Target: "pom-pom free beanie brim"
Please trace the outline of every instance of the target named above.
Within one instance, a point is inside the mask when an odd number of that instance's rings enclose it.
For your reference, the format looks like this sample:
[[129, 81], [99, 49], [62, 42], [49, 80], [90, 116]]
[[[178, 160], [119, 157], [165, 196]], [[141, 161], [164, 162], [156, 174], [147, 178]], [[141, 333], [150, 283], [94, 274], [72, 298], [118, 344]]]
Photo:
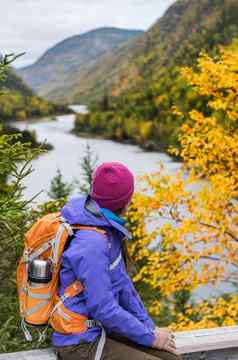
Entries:
[[111, 162], [109, 163], [104, 163], [97, 168], [93, 176], [92, 190], [91, 195], [93, 199], [97, 202], [100, 207], [109, 209], [114, 212], [125, 207], [130, 201], [134, 191], [134, 177], [130, 170], [124, 165], [120, 163], [116, 162]]

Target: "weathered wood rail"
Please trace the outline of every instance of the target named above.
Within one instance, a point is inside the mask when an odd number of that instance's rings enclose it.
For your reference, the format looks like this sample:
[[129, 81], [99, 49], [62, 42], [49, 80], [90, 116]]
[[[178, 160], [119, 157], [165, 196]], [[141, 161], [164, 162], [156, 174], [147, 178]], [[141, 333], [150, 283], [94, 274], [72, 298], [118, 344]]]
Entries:
[[[224, 327], [212, 329], [208, 329], [175, 333], [178, 358], [184, 360], [238, 360], [238, 326], [233, 326], [231, 327]], [[56, 357], [52, 349], [46, 349], [42, 350], [36, 350], [21, 352], [0, 354], [0, 360], [56, 360]]]

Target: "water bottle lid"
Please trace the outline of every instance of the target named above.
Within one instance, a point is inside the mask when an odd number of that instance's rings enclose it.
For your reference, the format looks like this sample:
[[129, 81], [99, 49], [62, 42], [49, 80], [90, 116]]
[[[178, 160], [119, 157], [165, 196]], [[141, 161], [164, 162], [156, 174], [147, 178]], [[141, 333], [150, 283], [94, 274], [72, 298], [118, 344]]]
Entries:
[[30, 263], [28, 273], [28, 279], [33, 282], [38, 283], [47, 283], [51, 281], [52, 277], [52, 273], [51, 268], [52, 270], [52, 264], [50, 260], [36, 259]]

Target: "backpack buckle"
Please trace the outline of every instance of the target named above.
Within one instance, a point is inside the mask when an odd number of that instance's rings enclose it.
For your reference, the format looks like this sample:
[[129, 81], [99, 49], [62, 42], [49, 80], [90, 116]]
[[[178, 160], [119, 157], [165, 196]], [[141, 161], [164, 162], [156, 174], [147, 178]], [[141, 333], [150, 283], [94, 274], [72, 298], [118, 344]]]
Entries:
[[23, 253], [23, 259], [25, 263], [28, 263], [29, 261], [29, 254], [28, 250], [25, 250]]
[[100, 326], [99, 322], [95, 320], [89, 319], [85, 321], [86, 325], [88, 329], [94, 328], [98, 326]]
[[66, 229], [70, 237], [71, 236], [74, 234], [73, 230], [71, 226], [63, 216], [61, 216], [60, 219], [62, 223]]

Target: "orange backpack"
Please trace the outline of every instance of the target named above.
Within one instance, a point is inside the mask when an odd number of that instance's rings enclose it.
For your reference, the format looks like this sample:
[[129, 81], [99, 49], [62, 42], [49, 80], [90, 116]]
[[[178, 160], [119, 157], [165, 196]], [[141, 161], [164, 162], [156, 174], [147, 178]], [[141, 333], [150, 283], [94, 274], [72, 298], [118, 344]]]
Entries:
[[[96, 322], [69, 310], [63, 305], [66, 298], [75, 296], [83, 291], [83, 287], [80, 281], [76, 281], [67, 288], [63, 296], [59, 297], [58, 290], [58, 278], [61, 265], [61, 257], [68, 238], [74, 234], [74, 230], [94, 230], [106, 234], [104, 230], [98, 228], [75, 225], [69, 225], [59, 212], [45, 216], [37, 221], [25, 235], [25, 246], [23, 255], [17, 267], [17, 287], [19, 299], [21, 322], [21, 326], [27, 340], [32, 342], [32, 336], [27, 326], [51, 325], [53, 329], [63, 334], [83, 332], [92, 327], [97, 326]], [[50, 261], [51, 267], [51, 280], [46, 283], [36, 284], [32, 283], [29, 277], [29, 269], [32, 262], [37, 259]], [[41, 334], [41, 340], [44, 334]]]

